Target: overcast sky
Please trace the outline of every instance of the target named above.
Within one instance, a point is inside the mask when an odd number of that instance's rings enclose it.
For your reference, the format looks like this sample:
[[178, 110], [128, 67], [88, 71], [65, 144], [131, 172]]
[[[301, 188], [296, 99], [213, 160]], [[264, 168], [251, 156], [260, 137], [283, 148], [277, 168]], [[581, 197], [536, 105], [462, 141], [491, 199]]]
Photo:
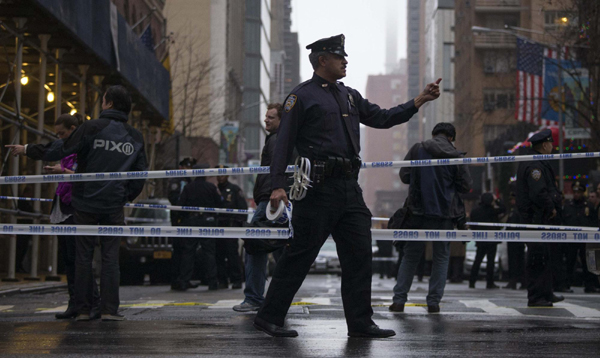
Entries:
[[396, 12], [398, 48], [398, 59], [406, 57], [407, 4], [405, 0], [292, 0], [292, 32], [298, 32], [300, 48], [300, 72], [301, 82], [311, 78], [313, 70], [308, 60], [308, 51], [305, 46], [319, 39], [336, 35], [343, 33], [347, 39], [345, 48], [348, 55], [347, 77], [342, 80], [345, 84], [358, 90], [364, 95], [368, 76], [374, 74], [383, 74], [385, 70], [385, 42], [386, 14], [390, 13], [389, 7], [396, 7]]

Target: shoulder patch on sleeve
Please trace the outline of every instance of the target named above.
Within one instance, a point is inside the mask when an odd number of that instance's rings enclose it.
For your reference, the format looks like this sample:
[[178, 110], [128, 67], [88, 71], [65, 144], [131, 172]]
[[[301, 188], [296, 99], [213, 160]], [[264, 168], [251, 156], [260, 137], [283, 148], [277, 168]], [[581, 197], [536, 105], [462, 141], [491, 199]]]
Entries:
[[539, 181], [541, 178], [542, 174], [540, 170], [538, 169], [534, 169], [533, 171], [532, 169], [531, 175], [534, 180]]
[[289, 95], [285, 103], [284, 108], [285, 111], [288, 112], [293, 108], [297, 101], [297, 96], [293, 94]]

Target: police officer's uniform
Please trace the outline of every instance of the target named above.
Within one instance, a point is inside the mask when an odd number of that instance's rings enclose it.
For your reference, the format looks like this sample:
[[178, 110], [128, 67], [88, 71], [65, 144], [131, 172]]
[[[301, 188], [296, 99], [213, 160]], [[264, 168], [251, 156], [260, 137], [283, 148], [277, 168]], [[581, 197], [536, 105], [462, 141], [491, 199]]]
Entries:
[[[518, 167], [517, 178], [517, 205], [523, 224], [560, 225], [562, 195], [556, 185], [556, 176], [549, 162], [544, 160], [521, 162]], [[552, 306], [552, 301], [557, 301], [553, 293], [553, 280], [551, 258], [554, 247], [546, 243], [527, 243], [527, 263], [526, 270], [528, 281], [528, 306]], [[529, 140], [534, 146], [540, 143], [553, 141], [551, 132], [548, 128], [532, 136]], [[541, 154], [532, 149], [530, 154]]]
[[[193, 178], [189, 177], [176, 177], [168, 180], [168, 193], [167, 197], [171, 205], [177, 205], [180, 196], [185, 186], [191, 182]], [[182, 159], [179, 164], [179, 168], [192, 168], [196, 163], [196, 159], [190, 157]], [[170, 212], [171, 224], [178, 227], [180, 218], [179, 215], [180, 212], [172, 210]]]
[[[217, 278], [217, 274], [215, 258], [215, 238], [205, 238], [199, 239], [193, 238], [173, 238], [173, 257], [172, 261], [173, 269], [173, 280], [171, 286], [173, 290], [184, 290], [195, 287], [190, 282], [194, 267], [194, 260], [198, 244], [200, 244], [204, 253], [203, 260], [204, 270], [208, 279], [209, 289], [214, 290], [218, 289]], [[211, 207], [218, 208], [222, 206], [220, 196], [215, 185], [206, 181], [206, 177], [198, 177], [184, 188], [177, 205], [184, 206], [188, 206]], [[207, 227], [216, 226], [216, 219], [214, 214], [198, 212], [180, 212], [180, 226]], [[208, 166], [197, 166], [198, 170], [208, 168]]]
[[[372, 254], [371, 243], [371, 213], [364, 203], [361, 189], [357, 181], [360, 166], [359, 123], [376, 128], [387, 128], [406, 122], [418, 111], [413, 100], [388, 110], [383, 109], [363, 98], [359, 92], [339, 82], [330, 83], [315, 73], [311, 79], [297, 86], [286, 98], [273, 160], [271, 165], [272, 189], [287, 188], [285, 169], [295, 147], [301, 157], [306, 157], [311, 160], [313, 185], [302, 200], [294, 202], [293, 219], [294, 236], [285, 250], [276, 268], [263, 305], [257, 315], [254, 326], [267, 332], [261, 325], [268, 324], [282, 327], [289, 307], [325, 240], [331, 234], [335, 240], [342, 269], [342, 297], [349, 334], [366, 331], [373, 327], [371, 301]], [[328, 52], [345, 56], [343, 34], [318, 41], [306, 47], [314, 52]]]
[[[564, 225], [582, 227], [598, 227], [598, 221], [593, 204], [586, 202], [584, 195], [586, 188], [580, 182], [576, 182], [572, 187], [573, 192], [578, 192], [582, 195], [580, 199], [576, 200], [575, 198], [568, 201], [565, 205], [563, 211]], [[582, 264], [582, 269], [585, 292], [592, 293], [597, 291], [596, 287], [597, 281], [596, 277], [587, 270], [585, 251], [585, 243], [570, 243], [563, 245], [567, 248], [562, 252], [566, 252], [566, 288], [569, 289], [573, 282], [575, 266], [578, 256]]]
[[[216, 258], [219, 286], [221, 288], [228, 288], [229, 278], [232, 284], [232, 288], [237, 289], [242, 288], [242, 272], [240, 259], [238, 250], [239, 248], [239, 239], [219, 239], [216, 244]], [[223, 184], [219, 183], [218, 188], [221, 194], [223, 201], [223, 207], [229, 209], [247, 209], [248, 207], [244, 194], [240, 187], [228, 181]], [[218, 227], [241, 227], [247, 216], [238, 214], [220, 214], [218, 217]], [[221, 165], [217, 168], [227, 168]]]

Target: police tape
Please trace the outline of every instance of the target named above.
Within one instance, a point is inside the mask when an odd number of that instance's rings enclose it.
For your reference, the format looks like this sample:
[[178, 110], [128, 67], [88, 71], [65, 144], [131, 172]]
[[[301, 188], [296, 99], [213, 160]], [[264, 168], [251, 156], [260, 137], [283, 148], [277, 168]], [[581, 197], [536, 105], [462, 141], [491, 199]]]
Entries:
[[600, 231], [600, 229], [595, 227], [585, 227], [569, 226], [547, 225], [524, 224], [502, 223], [471, 222], [466, 222], [467, 225], [474, 226], [484, 226], [497, 227], [518, 228], [522, 228], [542, 230], [554, 230], [577, 231]]
[[[193, 212], [206, 212], [230, 214], [236, 214], [245, 215], [252, 214], [256, 211], [253, 209], [239, 209], [217, 208], [204, 207], [186, 206], [181, 206], [157, 204], [125, 203], [125, 207], [143, 209], [166, 210]], [[0, 200], [34, 201], [47, 202], [52, 202], [53, 199], [24, 197], [0, 196]], [[373, 216], [372, 221], [386, 221], [390, 218], [374, 217]], [[130, 221], [134, 221], [140, 218], [130, 218]]]
[[[282, 228], [261, 228], [201, 227], [144, 226], [105, 226], [83, 225], [38, 225], [16, 224], [0, 224], [0, 234], [7, 235], [54, 235], [77, 236], [113, 236], [136, 237], [171, 237], [194, 238], [230, 238], [253, 239], [288, 239], [289, 230]], [[394, 241], [486, 241], [495, 242], [499, 241], [520, 242], [549, 242], [572, 243], [593, 243], [600, 242], [600, 232], [588, 231], [506, 231], [448, 230], [395, 230], [371, 229], [373, 240]]]
[[[76, 182], [118, 180], [153, 179], [158, 179], [182, 177], [206, 177], [210, 176], [266, 174], [270, 172], [270, 167], [259, 167], [217, 168], [148, 171], [124, 172], [90, 173], [61, 174], [18, 176], [8, 176], [0, 177], [0, 184], [46, 183], [61, 182]], [[455, 165], [468, 165], [494, 163], [504, 163], [528, 161], [596, 158], [600, 158], [600, 152], [589, 152], [585, 153], [539, 154], [534, 155], [512, 156], [480, 157], [433, 159], [421, 160], [366, 162], [362, 163], [361, 169], [382, 168], [419, 167]], [[295, 165], [289, 165], [286, 170], [287, 174], [294, 172]]]

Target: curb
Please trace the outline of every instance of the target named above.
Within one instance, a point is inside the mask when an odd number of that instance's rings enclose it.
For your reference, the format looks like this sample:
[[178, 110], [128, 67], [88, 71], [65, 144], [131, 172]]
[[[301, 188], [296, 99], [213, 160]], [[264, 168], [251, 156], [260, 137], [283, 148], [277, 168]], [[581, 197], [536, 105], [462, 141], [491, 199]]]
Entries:
[[56, 284], [39, 286], [31, 287], [17, 288], [13, 288], [4, 290], [0, 290], [0, 296], [10, 296], [18, 294], [23, 294], [40, 293], [46, 291], [58, 289], [67, 288], [67, 283], [59, 283], [61, 284]]

